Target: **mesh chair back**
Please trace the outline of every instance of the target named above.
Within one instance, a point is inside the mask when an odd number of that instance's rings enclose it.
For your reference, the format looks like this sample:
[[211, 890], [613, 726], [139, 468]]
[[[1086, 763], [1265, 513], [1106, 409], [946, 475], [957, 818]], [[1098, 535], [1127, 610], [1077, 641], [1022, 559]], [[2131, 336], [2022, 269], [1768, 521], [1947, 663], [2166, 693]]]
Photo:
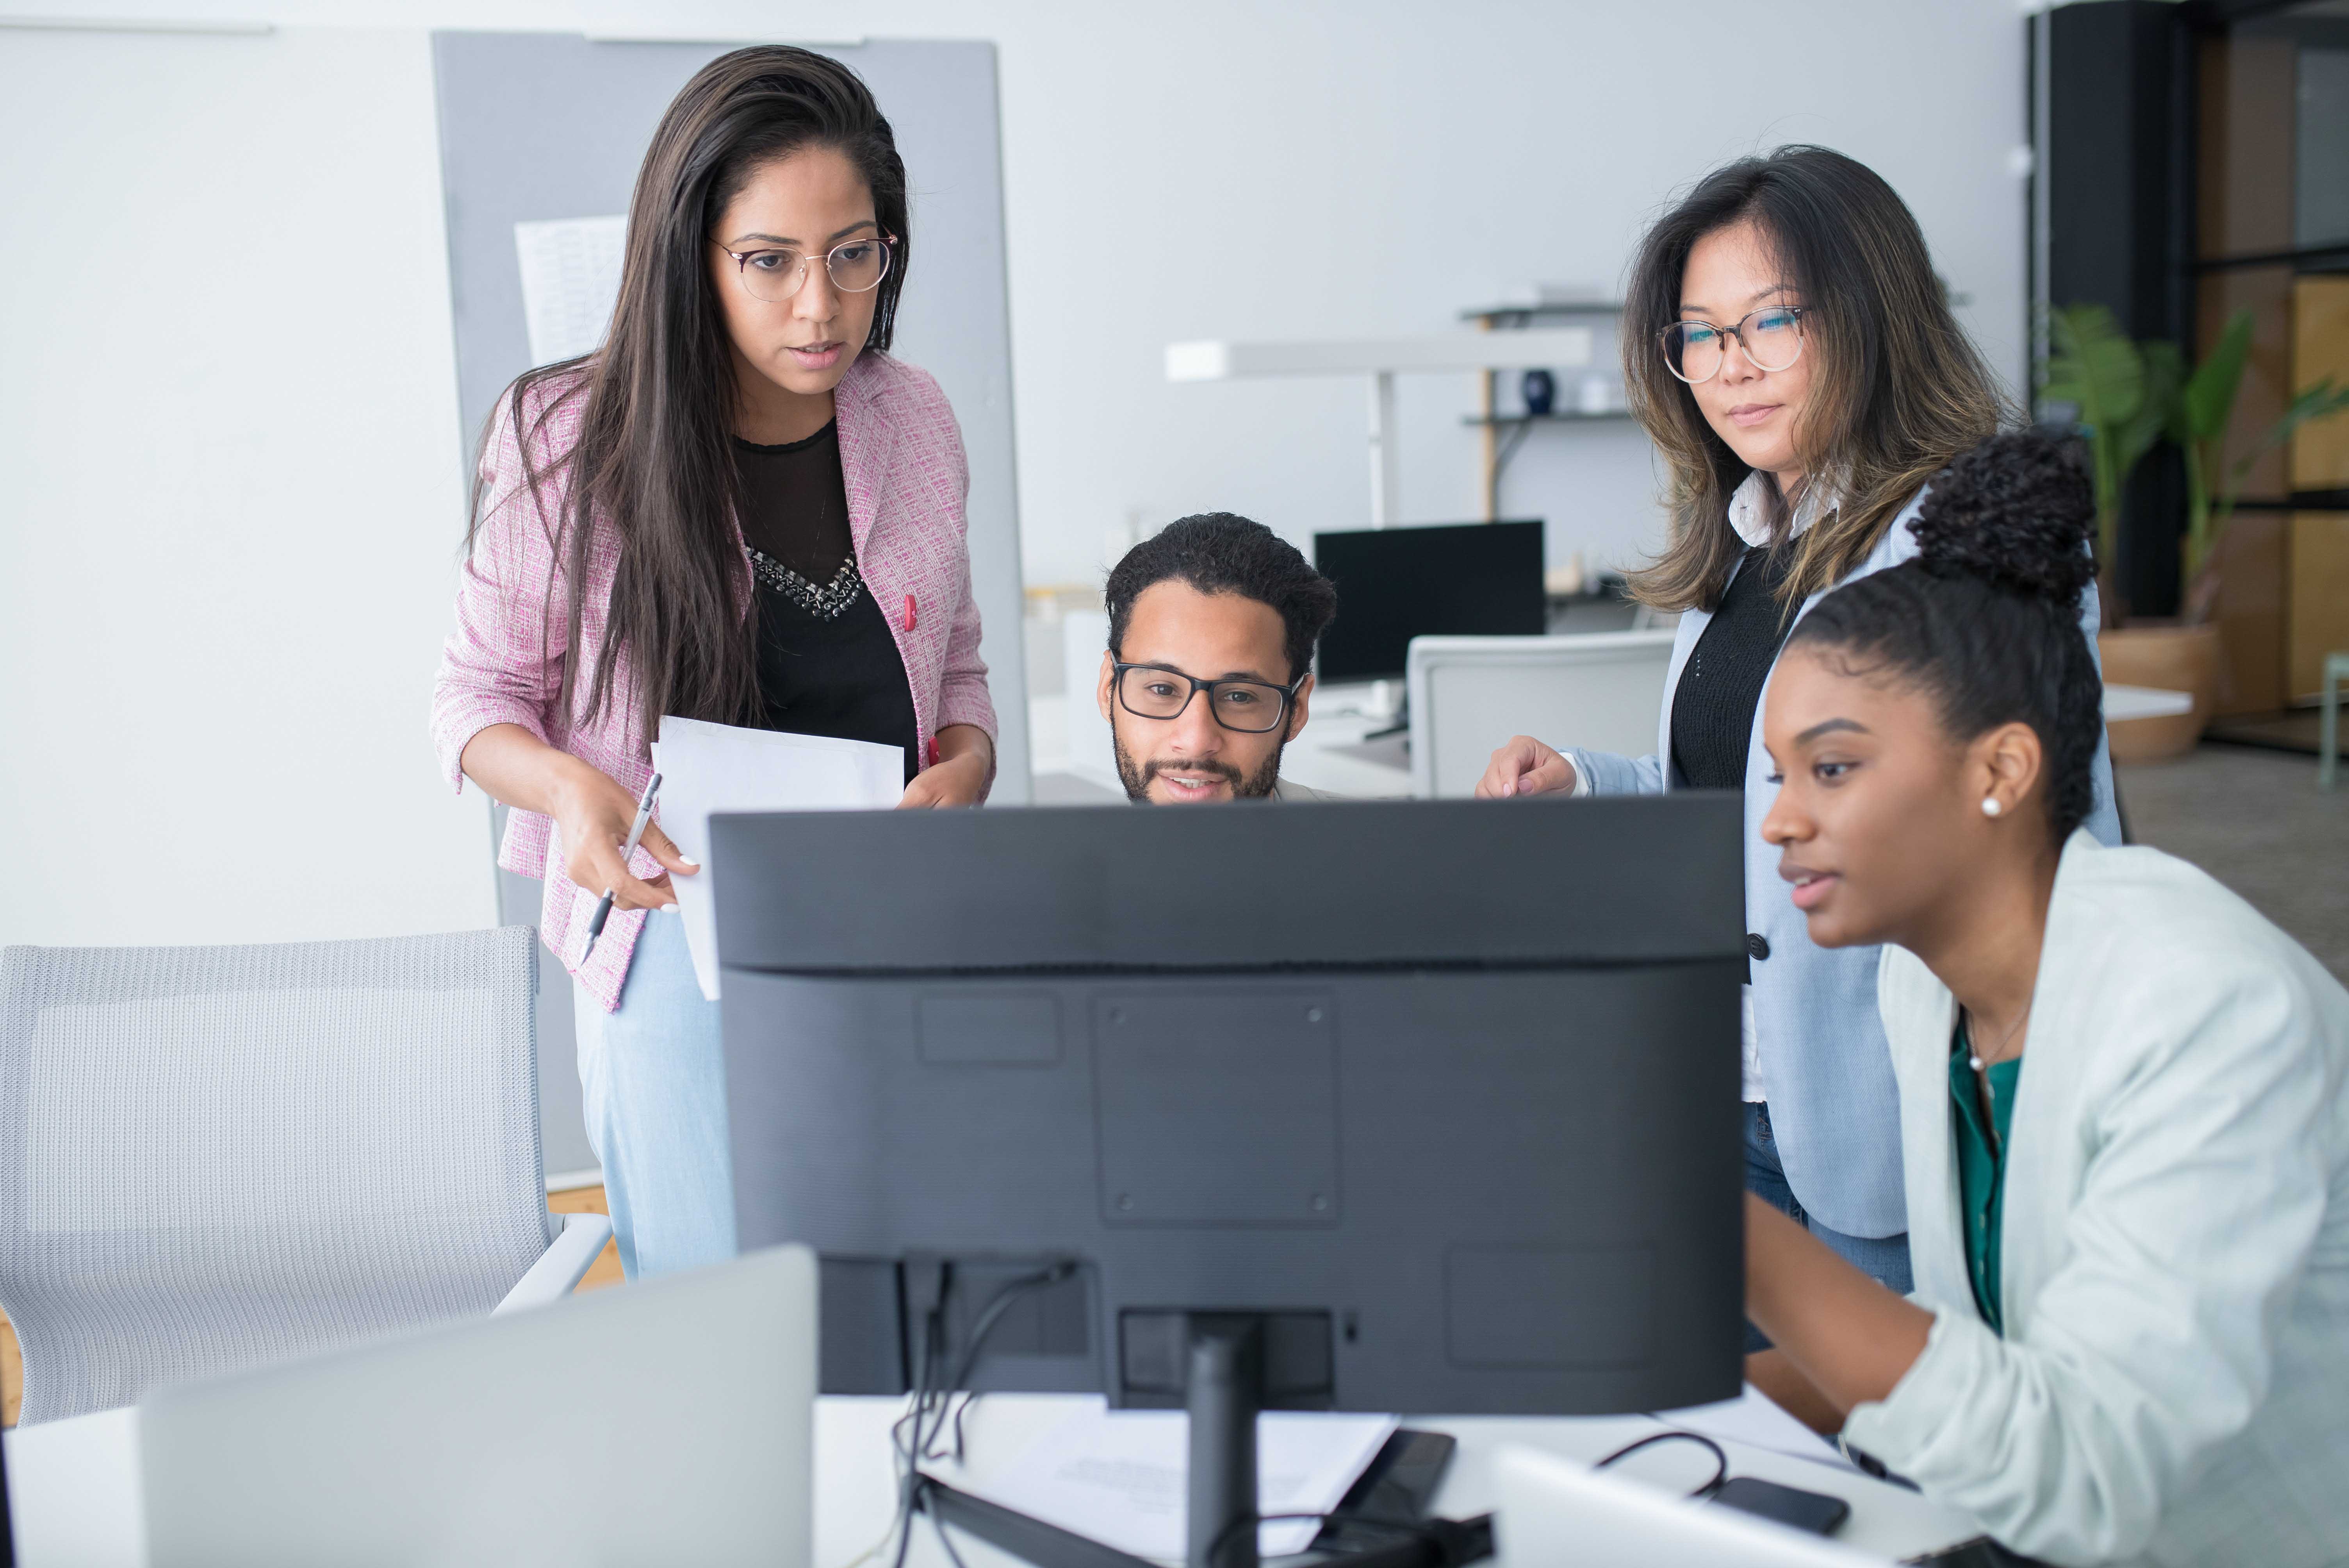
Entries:
[[169, 948], [6, 949], [0, 953], [0, 1306], [15, 1324], [26, 1367], [21, 1420], [27, 1424], [130, 1403], [161, 1384], [227, 1373], [388, 1332], [492, 1310], [552, 1242], [539, 1144], [534, 1039], [537, 944], [528, 927], [429, 936], [275, 945]]

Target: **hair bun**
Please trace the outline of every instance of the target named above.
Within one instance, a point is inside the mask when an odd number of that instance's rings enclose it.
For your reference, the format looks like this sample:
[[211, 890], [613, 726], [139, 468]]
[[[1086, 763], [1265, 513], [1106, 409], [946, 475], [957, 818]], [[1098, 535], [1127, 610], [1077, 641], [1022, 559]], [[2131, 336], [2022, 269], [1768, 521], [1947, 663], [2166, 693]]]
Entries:
[[1921, 564], [1934, 575], [1971, 575], [2013, 593], [2074, 604], [2096, 571], [2088, 543], [2095, 516], [2091, 485], [2069, 443], [2031, 431], [1999, 433], [1961, 456], [1934, 479], [1914, 527]]

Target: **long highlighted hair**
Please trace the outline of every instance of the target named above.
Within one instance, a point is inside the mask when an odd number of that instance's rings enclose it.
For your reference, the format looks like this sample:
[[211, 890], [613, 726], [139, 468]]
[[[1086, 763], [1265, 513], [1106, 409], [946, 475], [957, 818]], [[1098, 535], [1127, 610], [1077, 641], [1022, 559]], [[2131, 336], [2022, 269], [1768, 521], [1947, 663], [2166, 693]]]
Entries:
[[[1728, 164], [1702, 179], [1643, 238], [1629, 287], [1620, 340], [1630, 408], [1666, 461], [1671, 540], [1652, 563], [1630, 576], [1635, 596], [1659, 610], [1713, 609], [1744, 546], [1726, 520], [1730, 498], [1752, 470], [1708, 424], [1691, 388], [1667, 368], [1661, 336], [1679, 317], [1682, 280], [1691, 251], [1703, 237], [1740, 223], [1752, 223], [1804, 305], [1804, 353], [1812, 364], [1809, 399], [1794, 437], [1808, 485], [1820, 485], [1823, 512], [1801, 536], [1779, 593], [1788, 606], [1842, 580], [1876, 547], [1901, 509], [1933, 475], [1995, 432], [2007, 410], [1992, 374], [1951, 310], [1917, 222], [1895, 191], [1866, 165], [1826, 148], [1796, 145]], [[1771, 486], [1775, 538], [1785, 541], [1793, 517]]]

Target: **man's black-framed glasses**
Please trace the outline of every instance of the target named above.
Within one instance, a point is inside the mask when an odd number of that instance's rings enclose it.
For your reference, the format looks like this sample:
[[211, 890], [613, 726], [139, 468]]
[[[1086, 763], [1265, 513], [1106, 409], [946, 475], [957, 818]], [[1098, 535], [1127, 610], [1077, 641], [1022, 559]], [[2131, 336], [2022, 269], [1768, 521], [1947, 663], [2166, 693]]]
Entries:
[[1175, 670], [1151, 665], [1118, 663], [1112, 665], [1114, 690], [1120, 706], [1138, 717], [1169, 721], [1184, 714], [1195, 693], [1206, 691], [1212, 716], [1225, 728], [1242, 733], [1266, 733], [1279, 727], [1295, 696], [1306, 677], [1302, 676], [1287, 686], [1247, 679], [1204, 680]]

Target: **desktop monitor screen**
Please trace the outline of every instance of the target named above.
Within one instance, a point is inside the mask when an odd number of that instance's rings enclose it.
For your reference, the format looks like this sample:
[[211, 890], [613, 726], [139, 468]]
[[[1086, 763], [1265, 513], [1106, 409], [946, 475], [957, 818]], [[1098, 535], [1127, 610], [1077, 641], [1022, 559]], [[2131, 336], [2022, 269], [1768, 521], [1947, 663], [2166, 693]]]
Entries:
[[830, 1393], [903, 1393], [930, 1344], [958, 1366], [969, 1329], [1008, 1282], [1065, 1269], [997, 1320], [968, 1387], [1104, 1392], [1119, 1406], [1182, 1405], [1182, 1315], [1249, 1314], [1266, 1325], [1266, 1406], [1470, 1413], [1591, 1414], [1692, 1406], [1736, 1393], [1743, 1351], [1738, 994], [1744, 972], [1742, 810], [1733, 793], [1589, 800], [734, 815], [711, 820], [739, 1244], [804, 1242], [822, 1258], [823, 1387]]
[[1319, 676], [1325, 683], [1402, 678], [1405, 673], [1409, 642], [1419, 635], [1541, 635], [1547, 629], [1543, 522], [1527, 521], [1317, 533], [1314, 563], [1338, 587], [1339, 613], [1319, 645]]

